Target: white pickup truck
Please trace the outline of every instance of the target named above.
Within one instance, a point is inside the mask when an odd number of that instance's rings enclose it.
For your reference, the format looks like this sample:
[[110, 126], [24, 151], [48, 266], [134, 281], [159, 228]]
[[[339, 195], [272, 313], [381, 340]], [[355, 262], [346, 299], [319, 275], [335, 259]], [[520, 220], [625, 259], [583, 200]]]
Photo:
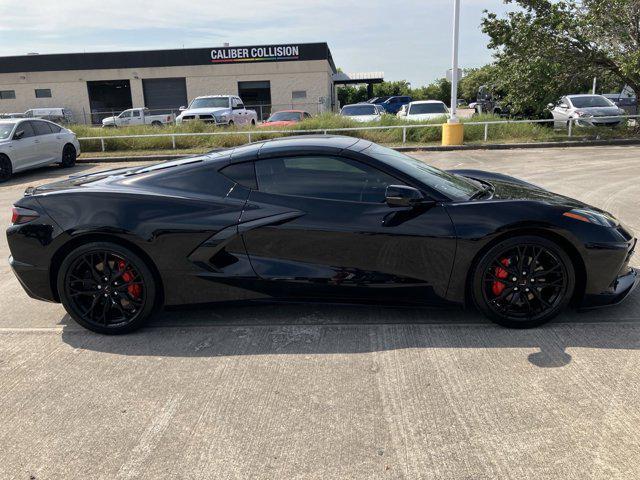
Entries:
[[240, 97], [232, 95], [212, 95], [197, 97], [191, 102], [188, 108], [181, 107], [181, 112], [176, 119], [177, 124], [184, 122], [197, 120], [218, 125], [239, 126], [257, 124], [257, 113], [253, 110], [246, 109]]
[[107, 117], [102, 120], [102, 127], [115, 127], [137, 125], [142, 125], [163, 126], [164, 124], [173, 123], [175, 118], [173, 114], [163, 114], [151, 115], [148, 108], [132, 108], [122, 112], [117, 116]]

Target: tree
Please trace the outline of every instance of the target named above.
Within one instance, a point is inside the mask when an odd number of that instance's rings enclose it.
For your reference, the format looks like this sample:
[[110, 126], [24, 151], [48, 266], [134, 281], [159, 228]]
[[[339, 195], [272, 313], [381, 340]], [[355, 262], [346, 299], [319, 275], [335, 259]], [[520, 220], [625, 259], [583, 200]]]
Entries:
[[498, 78], [497, 65], [491, 64], [478, 68], [466, 69], [462, 78], [459, 84], [459, 97], [471, 102], [476, 100], [478, 91], [481, 86], [487, 86], [493, 91], [497, 90]]
[[532, 115], [541, 114], [546, 104], [557, 100], [561, 95], [588, 91], [594, 76], [600, 78], [606, 88], [620, 89], [626, 84], [636, 91], [640, 91], [640, 2], [636, 0], [520, 0], [503, 0], [508, 4], [514, 4], [520, 8], [510, 12], [504, 18], [486, 11], [482, 23], [483, 30], [490, 38], [489, 47], [496, 50], [496, 84], [505, 94], [505, 101], [510, 104], [514, 112]]

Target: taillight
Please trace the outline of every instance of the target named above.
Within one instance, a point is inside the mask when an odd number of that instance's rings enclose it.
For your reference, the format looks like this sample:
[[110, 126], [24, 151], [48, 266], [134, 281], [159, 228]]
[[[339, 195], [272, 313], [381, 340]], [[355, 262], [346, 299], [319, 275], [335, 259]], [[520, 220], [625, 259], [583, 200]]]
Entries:
[[13, 206], [12, 209], [12, 216], [11, 223], [15, 225], [24, 224], [36, 219], [39, 217], [39, 213], [35, 211], [21, 207]]

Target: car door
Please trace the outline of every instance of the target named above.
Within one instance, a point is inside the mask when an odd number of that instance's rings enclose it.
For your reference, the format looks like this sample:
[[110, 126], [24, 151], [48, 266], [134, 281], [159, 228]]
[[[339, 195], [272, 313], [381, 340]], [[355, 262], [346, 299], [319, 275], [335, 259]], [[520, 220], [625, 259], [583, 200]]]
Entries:
[[132, 112], [131, 110], [125, 110], [118, 116], [118, 120], [115, 125], [122, 126], [127, 126], [131, 124]]
[[254, 164], [258, 188], [252, 190], [241, 220], [240, 227], [251, 263], [257, 275], [278, 295], [333, 297], [368, 300], [413, 301], [433, 301], [444, 297], [455, 255], [455, 243], [452, 222], [442, 206], [392, 208], [385, 203], [385, 190], [388, 185], [403, 185], [402, 181], [365, 163], [344, 157], [312, 155], [257, 160]]
[[141, 110], [132, 110], [131, 113], [131, 117], [129, 125], [142, 125], [144, 122], [144, 118], [141, 114]]
[[231, 101], [232, 107], [232, 113], [235, 125], [244, 125], [246, 122], [246, 117], [245, 113], [244, 106], [241, 101], [238, 97], [232, 97]]
[[61, 150], [57, 136], [49, 126], [49, 122], [38, 120], [32, 120], [31, 124], [36, 135], [36, 140], [39, 145], [38, 150], [38, 157], [34, 164], [47, 164], [55, 161], [59, 161], [61, 156]]
[[10, 149], [10, 157], [12, 161], [14, 171], [18, 171], [24, 169], [29, 168], [38, 162], [39, 154], [39, 141], [36, 136], [30, 121], [21, 121], [16, 127], [14, 131], [13, 138]]

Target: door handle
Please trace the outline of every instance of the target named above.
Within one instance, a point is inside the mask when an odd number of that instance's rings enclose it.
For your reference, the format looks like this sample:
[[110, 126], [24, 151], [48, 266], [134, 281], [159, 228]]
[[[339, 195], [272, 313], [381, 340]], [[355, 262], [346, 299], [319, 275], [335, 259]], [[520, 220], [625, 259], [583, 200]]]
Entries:
[[40, 143], [40, 142], [37, 138], [36, 140], [35, 138], [34, 143]]

